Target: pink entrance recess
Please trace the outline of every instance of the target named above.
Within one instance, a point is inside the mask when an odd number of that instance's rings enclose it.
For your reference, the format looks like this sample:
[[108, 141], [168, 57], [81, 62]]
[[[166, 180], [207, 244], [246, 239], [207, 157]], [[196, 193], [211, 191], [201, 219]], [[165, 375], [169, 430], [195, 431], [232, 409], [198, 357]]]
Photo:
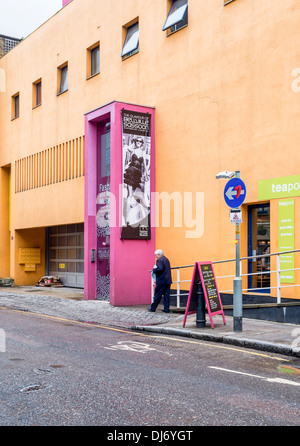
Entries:
[[62, 0], [62, 5], [63, 7], [71, 1], [72, 0]]
[[[155, 246], [155, 227], [151, 227], [151, 240], [127, 240], [121, 239], [120, 215], [121, 211], [121, 198], [122, 190], [121, 186], [123, 177], [122, 168], [122, 110], [151, 114], [151, 149], [150, 182], [151, 193], [155, 191], [155, 138], [154, 109], [135, 105], [117, 102], [112, 102], [85, 115], [85, 225], [84, 292], [85, 299], [93, 300], [97, 298], [97, 223], [96, 218], [97, 210], [96, 201], [98, 185], [97, 180], [97, 166], [99, 153], [98, 142], [99, 137], [98, 132], [99, 124], [110, 122], [110, 188], [111, 196], [116, 200], [111, 200], [110, 257], [110, 268], [109, 301], [113, 306], [121, 306], [149, 304], [151, 300], [151, 279], [149, 271], [153, 266]], [[154, 221], [155, 204], [151, 202], [151, 220]], [[92, 256], [95, 252], [95, 262]]]

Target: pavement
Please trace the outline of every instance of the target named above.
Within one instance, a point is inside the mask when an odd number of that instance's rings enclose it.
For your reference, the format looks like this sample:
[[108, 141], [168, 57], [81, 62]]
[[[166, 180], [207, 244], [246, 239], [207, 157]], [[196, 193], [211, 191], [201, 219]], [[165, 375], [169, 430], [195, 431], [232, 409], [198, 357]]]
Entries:
[[[58, 288], [52, 287], [44, 287], [28, 286], [26, 287], [0, 287], [0, 308], [5, 308], [34, 313], [76, 321], [90, 323], [142, 332], [147, 332], [174, 336], [185, 337], [227, 344], [300, 358], [300, 324], [289, 324], [243, 318], [241, 332], [234, 332], [233, 327], [233, 317], [225, 315], [226, 324], [224, 324], [222, 317], [218, 315], [213, 317], [214, 329], [211, 325], [208, 315], [206, 315], [206, 325], [202, 328], [197, 327], [195, 314], [187, 316], [185, 327], [183, 327], [184, 311], [171, 307], [171, 313], [167, 314], [161, 311], [163, 307], [159, 306], [156, 312], [152, 313], [147, 311], [148, 305], [114, 307], [108, 302], [96, 300], [83, 300], [83, 290], [62, 287]], [[300, 361], [295, 358], [296, 373], [300, 372]]]

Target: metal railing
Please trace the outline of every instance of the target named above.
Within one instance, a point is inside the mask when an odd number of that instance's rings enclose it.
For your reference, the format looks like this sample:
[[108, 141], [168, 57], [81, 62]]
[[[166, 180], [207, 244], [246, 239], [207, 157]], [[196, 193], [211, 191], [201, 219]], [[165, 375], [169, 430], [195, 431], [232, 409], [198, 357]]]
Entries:
[[[270, 275], [270, 286], [271, 284], [271, 274], [276, 274], [276, 286], [271, 286], [252, 288], [243, 288], [242, 291], [244, 292], [266, 290], [276, 289], [277, 304], [281, 303], [281, 290], [286, 288], [299, 287], [300, 284], [282, 285], [281, 282], [281, 272], [295, 271], [300, 270], [300, 268], [284, 269], [280, 269], [280, 255], [292, 254], [300, 252], [300, 248], [296, 250], [286, 251], [253, 256], [244, 257], [240, 258], [240, 265], [241, 277], [254, 276]], [[269, 258], [273, 256], [276, 256], [276, 270], [270, 271], [266, 270], [262, 271], [257, 271], [253, 273], [242, 273], [242, 262], [251, 260], [256, 262], [258, 259]], [[180, 301], [181, 297], [188, 296], [188, 292], [184, 293], [181, 293], [181, 284], [185, 283], [189, 283], [188, 289], [190, 289], [191, 279], [185, 280], [180, 280], [180, 270], [188, 268], [194, 268], [195, 264], [191, 265], [172, 267], [171, 270], [176, 270], [176, 282], [174, 279], [172, 284], [176, 284], [176, 304], [177, 308], [180, 308]], [[235, 266], [236, 259], [225, 259], [227, 260], [213, 261], [213, 265], [232, 262]], [[222, 276], [217, 276], [215, 280], [234, 278], [235, 274]], [[151, 284], [152, 302], [154, 295], [154, 282], [151, 275]], [[219, 290], [220, 293], [233, 293], [233, 288], [228, 290]]]

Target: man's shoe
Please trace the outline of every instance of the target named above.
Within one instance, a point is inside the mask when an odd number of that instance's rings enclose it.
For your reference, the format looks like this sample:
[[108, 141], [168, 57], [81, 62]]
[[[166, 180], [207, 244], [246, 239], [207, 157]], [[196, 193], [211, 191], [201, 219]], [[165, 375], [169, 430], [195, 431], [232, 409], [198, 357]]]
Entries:
[[154, 312], [157, 311], [150, 308], [148, 308], [147, 311], [150, 312]]
[[169, 313], [171, 312], [163, 309], [162, 312]]

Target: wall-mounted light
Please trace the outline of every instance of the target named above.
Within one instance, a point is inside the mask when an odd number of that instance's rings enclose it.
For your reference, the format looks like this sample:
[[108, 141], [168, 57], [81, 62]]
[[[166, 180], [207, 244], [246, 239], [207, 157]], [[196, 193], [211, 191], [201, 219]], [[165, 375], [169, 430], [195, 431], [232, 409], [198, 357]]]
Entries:
[[220, 172], [216, 175], [216, 179], [230, 179], [234, 177], [235, 176], [235, 172], [227, 171], [222, 171], [224, 172]]

